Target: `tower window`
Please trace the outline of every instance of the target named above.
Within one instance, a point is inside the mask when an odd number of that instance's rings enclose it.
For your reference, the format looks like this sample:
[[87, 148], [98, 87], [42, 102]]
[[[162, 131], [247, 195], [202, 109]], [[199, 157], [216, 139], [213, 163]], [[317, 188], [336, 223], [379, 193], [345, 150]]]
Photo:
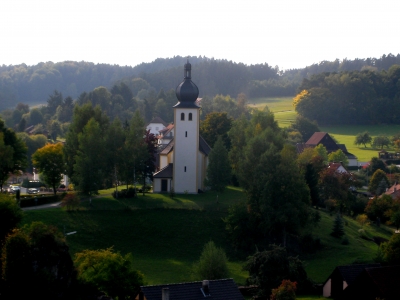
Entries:
[[192, 113], [189, 113], [188, 120], [191, 121], [192, 121]]
[[184, 172], [186, 172], [186, 165], [184, 168]]
[[181, 120], [184, 121], [185, 120], [185, 116], [184, 113], [181, 113]]
[[185, 131], [185, 137], [187, 137], [187, 131]]

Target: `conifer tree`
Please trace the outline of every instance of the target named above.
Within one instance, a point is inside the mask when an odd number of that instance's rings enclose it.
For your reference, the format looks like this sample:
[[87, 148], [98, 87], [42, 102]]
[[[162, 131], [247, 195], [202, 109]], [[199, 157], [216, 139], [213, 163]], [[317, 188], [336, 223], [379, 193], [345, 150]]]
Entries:
[[344, 234], [343, 220], [339, 213], [338, 215], [337, 213], [335, 220], [334, 221], [333, 229], [331, 235], [338, 238], [342, 237]]

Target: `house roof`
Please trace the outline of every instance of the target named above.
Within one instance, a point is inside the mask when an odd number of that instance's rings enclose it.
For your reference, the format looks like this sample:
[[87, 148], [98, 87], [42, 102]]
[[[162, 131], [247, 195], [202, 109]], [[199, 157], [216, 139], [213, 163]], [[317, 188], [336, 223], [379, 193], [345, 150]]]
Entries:
[[385, 194], [390, 195], [392, 195], [392, 197], [396, 197], [396, 196], [400, 195], [400, 184], [398, 182], [394, 182], [396, 183], [388, 189], [385, 193]]
[[314, 147], [320, 144], [324, 145], [328, 152], [332, 152], [337, 150], [340, 149], [339, 147], [329, 134], [325, 132], [315, 132], [309, 139], [305, 144], [307, 145], [314, 146]]
[[244, 300], [244, 298], [241, 294], [235, 282], [231, 279], [221, 279], [219, 280], [209, 280], [209, 296], [205, 297], [202, 291], [202, 281], [183, 283], [148, 286], [142, 286], [141, 290], [146, 300], [162, 300], [162, 288], [169, 288], [169, 299], [178, 300], [202, 300], [206, 299], [215, 300]]
[[164, 121], [164, 120], [157, 116], [158, 117], [155, 117], [149, 122], [147, 126], [150, 124], [155, 123], [160, 123], [164, 125], [165, 126], [166, 126], [169, 124]]
[[162, 155], [166, 155], [168, 154], [173, 150], [174, 146], [174, 140], [172, 139], [167, 145], [160, 153]]
[[367, 268], [379, 267], [382, 265], [378, 264], [356, 264], [354, 265], [338, 266], [337, 269], [340, 273], [344, 281], [346, 281], [349, 286], [357, 277], [357, 276], [361, 274], [363, 270]]
[[172, 178], [173, 176], [173, 163], [171, 163], [166, 166], [159, 171], [153, 174], [153, 178]]
[[347, 171], [341, 162], [331, 162], [328, 164], [328, 168], [331, 169], [332, 169], [336, 171], [341, 167], [347, 172]]

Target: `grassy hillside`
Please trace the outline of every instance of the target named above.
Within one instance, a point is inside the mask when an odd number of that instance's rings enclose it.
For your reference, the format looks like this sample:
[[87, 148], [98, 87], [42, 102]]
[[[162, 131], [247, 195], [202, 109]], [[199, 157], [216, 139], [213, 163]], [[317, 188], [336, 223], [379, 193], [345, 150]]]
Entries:
[[[72, 254], [85, 249], [97, 249], [111, 247], [124, 254], [131, 252], [135, 262], [135, 266], [144, 273], [148, 284], [157, 284], [174, 282], [191, 281], [191, 265], [198, 259], [205, 243], [212, 240], [227, 252], [228, 257], [234, 257], [226, 235], [222, 218], [226, 215], [228, 206], [244, 197], [239, 189], [231, 188], [218, 196], [213, 192], [197, 195], [181, 195], [172, 200], [167, 195], [149, 194], [133, 199], [116, 200], [107, 195], [111, 191], [105, 191], [100, 197], [93, 200], [90, 207], [88, 202], [84, 202], [82, 211], [68, 212], [61, 209], [50, 209], [26, 211], [22, 223], [28, 223], [40, 220], [48, 224], [52, 224], [67, 232], [78, 231], [73, 235], [68, 235], [67, 240]], [[312, 232], [321, 239], [322, 246], [320, 250], [313, 254], [301, 257], [306, 263], [307, 274], [316, 282], [323, 282], [337, 265], [371, 261], [378, 246], [371, 241], [363, 240], [358, 233], [359, 226], [353, 220], [346, 218], [348, 224], [345, 229], [350, 245], [342, 245], [340, 240], [329, 236], [333, 225], [333, 217], [321, 210], [321, 222]], [[238, 284], [244, 284], [248, 273], [242, 271], [243, 261], [230, 261], [229, 266], [231, 275]], [[371, 226], [366, 230], [370, 236], [390, 237], [391, 232], [383, 228], [375, 228]]]
[[[320, 127], [321, 131], [327, 132], [334, 137], [340, 143], [345, 145], [349, 152], [357, 156], [360, 162], [367, 162], [373, 157], [379, 155], [376, 153], [380, 150], [372, 148], [371, 145], [367, 145], [367, 147], [354, 145], [355, 136], [359, 133], [366, 131], [368, 131], [372, 137], [382, 135], [391, 136], [400, 132], [400, 125], [350, 125], [346, 126], [324, 126]], [[249, 106], [262, 109], [267, 105], [271, 111], [273, 111], [280, 127], [288, 127], [295, 119], [297, 114], [292, 104], [292, 97], [284, 97], [280, 98], [274, 97], [276, 98], [256, 98], [249, 100]], [[397, 149], [392, 148], [391, 151], [395, 151]]]

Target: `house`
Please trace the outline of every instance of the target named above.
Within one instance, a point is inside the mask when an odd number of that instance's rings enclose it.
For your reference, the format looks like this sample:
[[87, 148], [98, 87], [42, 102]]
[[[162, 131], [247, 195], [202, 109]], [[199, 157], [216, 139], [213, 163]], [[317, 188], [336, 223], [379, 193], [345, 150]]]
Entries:
[[200, 108], [197, 101], [199, 92], [198, 87], [191, 81], [191, 65], [188, 60], [184, 67], [184, 80], [176, 89], [176, 94], [178, 102], [174, 107], [174, 121], [173, 125], [167, 127], [165, 131], [160, 131], [160, 143], [159, 162], [158, 171], [153, 174], [153, 192], [169, 192], [173, 190], [176, 193], [184, 193], [195, 194], [205, 189], [204, 181], [208, 164], [208, 156], [211, 150], [209, 146], [199, 134]]
[[233, 279], [221, 279], [219, 280], [206, 280], [194, 282], [169, 284], [148, 286], [142, 286], [140, 291], [134, 300], [201, 300], [205, 299], [220, 300], [245, 300]]
[[165, 148], [170, 142], [173, 139], [174, 135], [174, 124], [170, 124], [158, 132], [160, 133], [156, 136], [158, 140], [158, 145], [161, 150]]
[[[323, 286], [323, 297], [329, 297], [338, 298], [341, 296], [344, 289], [351, 284], [352, 284], [357, 277], [366, 268], [376, 267], [380, 267], [380, 264], [358, 264], [354, 265], [338, 266], [334, 270], [325, 282]], [[361, 298], [353, 298], [356, 299], [363, 299]]]
[[398, 198], [400, 197], [400, 184], [397, 182], [395, 182], [394, 185], [389, 188], [384, 194], [389, 195], [393, 198], [393, 199]]
[[160, 130], [164, 129], [168, 124], [159, 117], [154, 117], [149, 123], [146, 127], [146, 131], [149, 131], [156, 136], [158, 135]]
[[348, 172], [345, 168], [341, 162], [331, 162], [329, 163], [328, 164], [328, 169], [336, 170], [335, 171], [335, 172], [340, 173], [348, 173]]
[[315, 132], [309, 139], [306, 143], [300, 143], [296, 144], [296, 148], [298, 153], [302, 153], [305, 148], [314, 148], [320, 144], [322, 144], [327, 150], [328, 154], [336, 151], [341, 149], [346, 156], [348, 160], [348, 166], [353, 167], [358, 167], [358, 161], [356, 156], [348, 152], [346, 146], [343, 144], [337, 144], [329, 134], [325, 132]]
[[347, 300], [357, 299], [370, 300], [382, 299], [389, 300], [396, 300], [400, 299], [400, 266], [386, 266], [384, 267], [368, 267], [364, 269], [354, 281], [354, 282], [345, 289], [340, 299]]

